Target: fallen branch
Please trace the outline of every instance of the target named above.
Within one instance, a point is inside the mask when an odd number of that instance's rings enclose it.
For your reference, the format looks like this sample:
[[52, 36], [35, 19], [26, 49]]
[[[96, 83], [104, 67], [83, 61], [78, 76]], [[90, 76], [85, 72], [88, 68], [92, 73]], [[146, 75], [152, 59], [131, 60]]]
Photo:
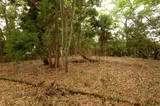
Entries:
[[91, 59], [84, 55], [85, 54], [80, 53], [80, 56], [84, 59], [90, 62], [99, 62], [97, 60]]
[[96, 93], [92, 93], [86, 92], [79, 90], [74, 90], [63, 88], [59, 88], [56, 90], [58, 90], [65, 94], [78, 94], [91, 96], [99, 98], [105, 100], [109, 100], [113, 101], [126, 103], [131, 104], [137, 106], [141, 105], [140, 104], [140, 103], [133, 102], [128, 100], [120, 99], [122, 98], [117, 98], [110, 96], [107, 97], [103, 95]]
[[0, 77], [0, 80], [4, 80], [14, 82], [23, 84], [30, 85], [34, 87], [38, 87], [44, 83], [45, 82], [41, 82], [37, 84], [35, 84], [22, 80], [15, 79], [6, 77]]
[[76, 60], [73, 60], [70, 62], [75, 63], [83, 63], [88, 62], [86, 60], [82, 59], [78, 60], [80, 59]]
[[[91, 93], [80, 90], [75, 90], [64, 88], [60, 88], [56, 87], [56, 89], [51, 89], [54, 88], [49, 86], [46, 91], [48, 96], [53, 96], [51, 95], [52, 93], [50, 92], [54, 92], [51, 90], [56, 90], [61, 92], [62, 95], [73, 94], [78, 94], [91, 96], [102, 99], [105, 101], [105, 100], [109, 100], [113, 101], [126, 103], [131, 104], [135, 106], [139, 106], [141, 104], [139, 103], [134, 102], [127, 100], [125, 100], [121, 98], [116, 98], [111, 96], [107, 96], [107, 97], [103, 95], [96, 93]], [[14, 78], [1, 77], [0, 75], [0, 80], [2, 80], [14, 82], [28, 85], [35, 87], [42, 87], [42, 84], [45, 82], [41, 82], [37, 84], [33, 84], [33, 83], [22, 80], [12, 79]], [[51, 86], [55, 85], [53, 84], [55, 83], [51, 84]]]

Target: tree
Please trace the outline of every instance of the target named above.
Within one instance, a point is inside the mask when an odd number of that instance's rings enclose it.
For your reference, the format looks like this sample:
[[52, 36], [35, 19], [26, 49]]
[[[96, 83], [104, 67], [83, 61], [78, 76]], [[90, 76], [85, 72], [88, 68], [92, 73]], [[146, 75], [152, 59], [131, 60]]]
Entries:
[[[123, 24], [122, 29], [122, 33], [118, 33], [125, 37], [127, 41], [126, 43], [128, 54], [129, 55], [141, 57], [145, 58], [149, 58], [149, 57], [153, 58], [153, 52], [155, 52], [154, 48], [157, 47], [155, 41], [151, 39], [153, 34], [157, 36], [157, 34], [152, 31], [152, 34], [150, 31], [151, 29], [154, 30], [158, 31], [155, 24], [154, 23], [150, 21], [153, 19], [153, 15], [156, 14], [157, 8], [158, 10], [157, 6], [159, 2], [158, 0], [153, 1], [153, 0], [142, 1], [132, 0], [134, 1], [126, 0], [116, 0], [118, 1], [113, 0], [113, 1], [117, 6], [116, 10], [114, 11], [117, 15], [118, 13], [120, 17], [119, 17]], [[115, 17], [118, 17], [116, 14]], [[123, 18], [120, 18], [121, 17]]]
[[0, 28], [0, 56], [3, 56], [4, 52], [4, 40], [5, 42], [2, 30]]
[[111, 17], [107, 15], [100, 15], [98, 25], [100, 29], [99, 33], [100, 33], [99, 39], [101, 51], [101, 55], [107, 55], [105, 54], [106, 50], [105, 52], [106, 49], [105, 49], [109, 40], [111, 39], [111, 32], [110, 31], [112, 23]]
[[5, 49], [6, 47], [7, 56], [14, 60], [23, 60], [34, 59], [32, 58], [36, 57], [36, 48], [35, 48], [37, 44], [37, 41], [36, 34], [27, 32], [21, 32], [18, 30], [12, 30], [10, 33], [11, 35], [6, 42]]

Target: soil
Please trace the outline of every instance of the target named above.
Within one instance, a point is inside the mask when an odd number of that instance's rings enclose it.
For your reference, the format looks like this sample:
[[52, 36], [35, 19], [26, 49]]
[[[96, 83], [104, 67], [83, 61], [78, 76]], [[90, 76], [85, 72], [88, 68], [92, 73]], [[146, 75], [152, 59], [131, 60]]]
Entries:
[[[125, 57], [90, 57], [93, 59], [97, 59], [99, 62], [92, 62], [82, 61], [82, 57], [71, 57], [69, 65], [69, 72], [65, 73], [63, 66], [58, 69], [52, 69], [47, 66], [43, 65], [42, 61], [38, 60], [26, 61], [20, 62], [0, 63], [0, 76], [3, 76], [20, 80], [22, 80], [34, 83], [44, 82], [44, 86], [49, 84], [55, 82], [57, 87], [63, 87], [75, 90], [81, 90], [85, 92], [101, 94], [107, 97], [111, 97], [117, 99], [132, 101], [138, 103], [139, 103], [143, 106], [160, 106], [160, 61], [156, 60], [144, 59]], [[52, 96], [44, 95], [45, 90], [41, 87], [33, 87], [29, 85], [8, 81], [0, 80], [0, 106], [133, 106], [133, 104], [126, 103], [118, 101], [110, 100], [103, 101], [102, 99], [87, 95], [75, 94], [66, 94], [64, 95], [57, 91]], [[80, 60], [80, 62], [76, 61]]]

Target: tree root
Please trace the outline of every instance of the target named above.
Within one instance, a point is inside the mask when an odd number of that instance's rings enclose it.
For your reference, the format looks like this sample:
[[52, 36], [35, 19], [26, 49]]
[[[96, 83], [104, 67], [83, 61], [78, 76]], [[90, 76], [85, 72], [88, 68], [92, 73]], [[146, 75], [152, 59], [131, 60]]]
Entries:
[[35, 87], [37, 87], [41, 86], [44, 82], [44, 81], [37, 84], [33, 84], [33, 83], [22, 80], [15, 79], [6, 77], [1, 77], [0, 75], [0, 80], [2, 80], [14, 82], [28, 85]]
[[[55, 82], [51, 83], [51, 85], [47, 87], [45, 94], [48, 96], [52, 96], [55, 94], [51, 92], [53, 92], [57, 91], [61, 92], [62, 95], [77, 94], [92, 96], [98, 98], [102, 99], [104, 101], [109, 100], [119, 102], [131, 104], [135, 106], [141, 106], [141, 104], [139, 103], [134, 102], [127, 100], [121, 99], [123, 98], [118, 98], [110, 96], [107, 96], [107, 97], [103, 95], [96, 93], [91, 93], [80, 90], [74, 90], [66, 88], [58, 88], [58, 86], [56, 86], [56, 88], [51, 87], [53, 86]], [[1, 77], [0, 75], [0, 80], [15, 82], [17, 83], [29, 85], [35, 87], [44, 87], [42, 86], [44, 82], [41, 82], [37, 84], [33, 84], [33, 83], [22, 80], [12, 79], [14, 78]], [[56, 91], [53, 91], [54, 90]]]
[[60, 88], [56, 89], [58, 90], [65, 94], [78, 94], [92, 96], [98, 98], [99, 98], [105, 101], [105, 100], [109, 100], [117, 102], [121, 102], [131, 104], [135, 106], [140, 106], [140, 103], [133, 102], [128, 100], [125, 100], [123, 99], [110, 96], [107, 96], [107, 97], [103, 95], [96, 93], [92, 93], [86, 92], [79, 90], [75, 90], [64, 88]]

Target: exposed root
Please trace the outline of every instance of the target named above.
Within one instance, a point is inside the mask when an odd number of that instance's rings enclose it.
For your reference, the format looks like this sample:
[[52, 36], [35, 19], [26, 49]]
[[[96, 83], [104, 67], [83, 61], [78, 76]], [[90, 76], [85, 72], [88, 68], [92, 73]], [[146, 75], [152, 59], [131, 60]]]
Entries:
[[11, 78], [5, 77], [0, 76], [0, 80], [4, 80], [14, 82], [23, 84], [30, 85], [34, 87], [41, 87], [39, 86], [43, 85], [44, 81], [41, 82], [36, 84], [22, 80], [15, 79]]
[[109, 100], [113, 101], [126, 103], [131, 104], [135, 106], [141, 106], [141, 104], [139, 103], [134, 102], [127, 100], [122, 99], [120, 98], [116, 98], [111, 96], [107, 96], [107, 97], [103, 95], [96, 93], [91, 93], [79, 90], [74, 90], [66, 88], [59, 88], [59, 86], [54, 82], [50, 83], [50, 85], [46, 86], [47, 87], [42, 86], [44, 82], [44, 81], [37, 84], [33, 84], [33, 83], [22, 80], [12, 79], [14, 78], [1, 77], [0, 75], [0, 80], [11, 81], [11, 82], [15, 82], [28, 85], [35, 87], [41, 87], [43, 90], [43, 92], [41, 92], [42, 94], [38, 96], [38, 99], [41, 99], [42, 97], [51, 96], [57, 95], [58, 91], [63, 97], [63, 95], [67, 95], [78, 94], [91, 96], [102, 99], [104, 101]]
[[110, 96], [107, 97], [103, 95], [96, 93], [92, 93], [86, 92], [79, 90], [75, 90], [63, 88], [58, 88], [58, 90], [62, 92], [64, 94], [78, 94], [92, 96], [98, 98], [99, 98], [105, 101], [105, 100], [109, 100], [113, 101], [126, 103], [131, 104], [135, 106], [140, 106], [140, 103], [138, 103], [126, 100], [118, 98], [117, 98]]

